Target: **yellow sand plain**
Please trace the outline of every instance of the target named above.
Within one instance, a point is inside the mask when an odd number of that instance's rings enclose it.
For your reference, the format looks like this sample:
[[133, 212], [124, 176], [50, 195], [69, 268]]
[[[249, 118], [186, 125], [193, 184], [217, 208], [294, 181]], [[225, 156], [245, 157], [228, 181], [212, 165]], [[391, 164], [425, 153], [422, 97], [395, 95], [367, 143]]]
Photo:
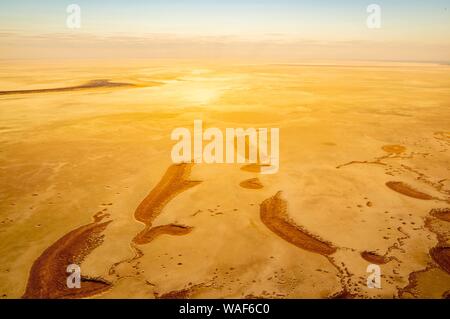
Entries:
[[[101, 286], [97, 293], [79, 295], [94, 298], [156, 298], [160, 297], [211, 298], [325, 298], [338, 297], [361, 298], [441, 298], [450, 295], [449, 263], [450, 225], [447, 219], [450, 195], [450, 67], [445, 65], [365, 64], [314, 65], [250, 64], [142, 60], [138, 61], [76, 61], [56, 62], [6, 61], [0, 62], [0, 91], [35, 90], [27, 93], [0, 95], [0, 298], [20, 298], [25, 294], [33, 265], [37, 259], [51, 264], [68, 251], [58, 253], [54, 244], [62, 238], [68, 238], [64, 245], [84, 252], [80, 258], [82, 274]], [[280, 171], [272, 176], [241, 169], [243, 164], [197, 164], [185, 169], [172, 167], [170, 132], [177, 127], [192, 128], [194, 119], [201, 119], [206, 127], [280, 128]], [[89, 251], [74, 238], [63, 236], [91, 229], [92, 217], [99, 212], [106, 214], [103, 235]], [[368, 289], [366, 267], [373, 262], [380, 263], [382, 274], [382, 289]], [[95, 80], [104, 80], [96, 83], [124, 83], [128, 85], [102, 85], [73, 89]], [[39, 267], [34, 267], [41, 276], [36, 285], [52, 285]], [[46, 297], [61, 296], [61, 292]]]

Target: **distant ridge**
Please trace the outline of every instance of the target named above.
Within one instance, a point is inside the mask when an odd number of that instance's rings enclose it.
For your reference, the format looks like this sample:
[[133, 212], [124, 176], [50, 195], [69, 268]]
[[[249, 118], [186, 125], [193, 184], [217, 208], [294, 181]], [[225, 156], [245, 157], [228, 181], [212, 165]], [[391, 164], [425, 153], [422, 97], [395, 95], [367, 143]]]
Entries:
[[82, 90], [86, 89], [97, 88], [101, 88], [124, 87], [137, 87], [137, 85], [129, 83], [111, 82], [107, 79], [100, 79], [96, 80], [92, 80], [84, 84], [76, 86], [56, 88], [36, 89], [24, 90], [20, 90], [0, 91], [0, 95], [9, 95], [22, 94], [45, 93], [62, 92]]

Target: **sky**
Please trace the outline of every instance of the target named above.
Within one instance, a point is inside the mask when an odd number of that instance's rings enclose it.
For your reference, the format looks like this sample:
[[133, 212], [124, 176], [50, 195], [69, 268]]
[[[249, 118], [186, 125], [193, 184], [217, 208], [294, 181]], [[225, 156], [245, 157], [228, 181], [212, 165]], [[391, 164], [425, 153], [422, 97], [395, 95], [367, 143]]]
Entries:
[[[203, 0], [112, 0], [108, 1], [92, 0], [43, 0], [39, 1], [27, 0], [6, 1], [0, 0], [0, 58], [47, 58], [102, 57], [108, 54], [119, 57], [160, 58], [249, 58], [258, 57], [275, 60], [332, 59], [415, 61], [450, 61], [450, 0], [370, 0], [317, 0], [313, 1], [291, 0], [229, 0], [225, 1]], [[74, 3], [81, 7], [81, 29], [71, 29], [66, 26], [67, 6]], [[373, 2], [381, 7], [381, 29], [368, 29], [366, 22], [368, 15], [366, 8]]]

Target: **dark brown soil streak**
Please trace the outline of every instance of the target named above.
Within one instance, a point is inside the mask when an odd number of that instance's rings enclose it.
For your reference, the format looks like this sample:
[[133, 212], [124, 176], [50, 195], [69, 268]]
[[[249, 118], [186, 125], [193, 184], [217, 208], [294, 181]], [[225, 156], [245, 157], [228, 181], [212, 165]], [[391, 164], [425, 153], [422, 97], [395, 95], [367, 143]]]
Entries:
[[153, 227], [148, 229], [144, 230], [142, 235], [135, 238], [134, 243], [140, 245], [148, 243], [155, 239], [157, 237], [164, 234], [169, 235], [179, 236], [188, 234], [192, 231], [192, 227], [184, 226], [180, 225], [168, 224], [170, 225], [165, 225]]
[[265, 200], [260, 206], [260, 217], [263, 223], [273, 232], [285, 240], [295, 245], [300, 248], [323, 255], [331, 255], [336, 251], [336, 247], [331, 244], [321, 240], [310, 234], [289, 220], [287, 213], [287, 202], [281, 198], [281, 192], [279, 192], [274, 196]]
[[444, 208], [440, 209], [433, 209], [429, 212], [432, 216], [444, 221], [450, 222], [450, 209], [448, 208]]
[[385, 264], [390, 261], [389, 260], [389, 259], [372, 252], [365, 251], [361, 253], [361, 257], [367, 261], [373, 264], [382, 265], [380, 264]]
[[260, 189], [264, 187], [263, 185], [258, 178], [252, 178], [254, 179], [249, 179], [242, 182], [240, 184], [241, 187], [249, 189]]
[[430, 250], [430, 255], [435, 262], [445, 271], [449, 274], [450, 274], [450, 247], [435, 247]]
[[[436, 235], [438, 241], [437, 245], [429, 250], [429, 254], [433, 261], [444, 271], [450, 274], [450, 247], [447, 246], [447, 240], [445, 234], [441, 232], [433, 227], [433, 218], [442, 220], [448, 222], [450, 210], [447, 208], [443, 208], [439, 209], [433, 209], [429, 212], [432, 217], [427, 217], [425, 220], [425, 228]], [[417, 278], [420, 273], [424, 273], [428, 271], [432, 268], [437, 266], [430, 264], [424, 269], [410, 273], [407, 286], [399, 290], [399, 297], [402, 298], [405, 293], [409, 293], [416, 297], [418, 297], [414, 291], [417, 286]], [[444, 294], [441, 298], [448, 298], [448, 295]]]
[[408, 284], [406, 287], [398, 289], [398, 294], [400, 298], [403, 298], [409, 294], [417, 298], [418, 298], [417, 293], [415, 290], [418, 284], [418, 277], [420, 274], [428, 272], [432, 267], [428, 266], [425, 268], [417, 271], [411, 272], [408, 276]]
[[204, 284], [202, 283], [200, 284], [194, 285], [180, 290], [176, 290], [168, 292], [164, 294], [162, 294], [154, 293], [155, 299], [191, 299], [192, 296], [202, 288], [203, 288]]
[[444, 208], [442, 209], [432, 209], [430, 212], [431, 217], [425, 219], [425, 227], [435, 234], [437, 237], [438, 243], [434, 248], [430, 249], [429, 254], [433, 260], [441, 269], [450, 274], [450, 248], [448, 245], [448, 237], [447, 232], [442, 229], [433, 227], [432, 218], [438, 219], [448, 223], [449, 213], [450, 212], [448, 208]]
[[134, 257], [114, 263], [109, 270], [109, 274], [115, 274], [118, 266], [123, 263], [130, 263], [139, 259], [145, 254], [137, 246], [147, 244], [159, 236], [163, 234], [180, 236], [188, 234], [192, 231], [192, 227], [172, 224], [153, 227], [152, 224], [156, 217], [160, 214], [167, 203], [180, 193], [201, 183], [201, 181], [192, 181], [186, 180], [190, 173], [192, 165], [184, 163], [175, 165], [169, 167], [160, 181], [150, 192], [139, 205], [135, 211], [134, 215], [137, 220], [145, 224], [145, 228], [132, 239], [131, 246], [134, 252]]
[[429, 200], [433, 199], [433, 197], [427, 194], [421, 192], [414, 189], [408, 185], [402, 182], [391, 181], [386, 183], [386, 186], [395, 191], [403, 195], [414, 198], [424, 200]]
[[160, 295], [155, 295], [155, 299], [190, 299], [191, 293], [192, 293], [191, 289], [188, 288], [186, 289], [176, 291], [172, 291], [159, 296]]
[[22, 90], [0, 91], [0, 95], [10, 95], [27, 94], [48, 93], [63, 92], [76, 91], [88, 89], [104, 88], [127, 87], [137, 87], [136, 85], [128, 83], [112, 82], [108, 80], [104, 79], [98, 80], [93, 80], [81, 85], [76, 86], [56, 88], [38, 89]]
[[254, 173], [261, 173], [263, 167], [270, 167], [270, 165], [266, 164], [262, 164], [252, 163], [254, 164], [249, 164], [242, 167], [241, 166], [241, 170]]
[[[189, 176], [192, 164], [186, 164], [184, 163], [170, 166], [161, 180], [152, 190], [146, 198], [141, 203], [136, 210], [134, 215], [137, 220], [145, 224], [146, 228], [133, 239], [133, 242], [137, 244], [144, 244], [153, 239], [156, 231], [152, 231], [152, 224], [155, 218], [160, 214], [162, 210], [168, 202], [180, 193], [201, 183], [201, 181], [192, 181], [185, 179]], [[165, 227], [171, 231], [176, 235], [188, 233], [191, 229], [182, 226], [170, 225]]]
[[31, 269], [25, 294], [24, 293], [23, 298], [32, 299], [38, 299], [43, 298], [47, 299], [62, 298], [81, 298], [88, 297], [103, 292], [110, 288], [111, 284], [101, 279], [90, 278], [82, 277], [81, 284], [81, 288], [68, 289], [66, 281], [69, 275], [66, 271], [68, 265], [75, 264], [80, 265], [86, 256], [88, 255], [103, 242], [103, 237], [102, 233], [111, 221], [99, 222], [108, 215], [101, 216], [98, 214], [94, 216], [94, 222], [80, 227], [68, 233], [58, 240], [43, 252], [41, 256], [34, 262]]
[[356, 294], [353, 294], [349, 292], [345, 289], [343, 289], [343, 290], [329, 297], [329, 299], [354, 299], [356, 296]]

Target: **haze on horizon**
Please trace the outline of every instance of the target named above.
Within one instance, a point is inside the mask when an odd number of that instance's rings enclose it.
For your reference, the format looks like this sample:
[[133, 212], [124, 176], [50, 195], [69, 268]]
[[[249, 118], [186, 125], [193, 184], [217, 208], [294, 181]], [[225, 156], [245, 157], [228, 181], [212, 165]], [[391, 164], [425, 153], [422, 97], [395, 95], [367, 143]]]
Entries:
[[[450, 2], [444, 0], [420, 1], [367, 1], [359, 0], [331, 1], [327, 0], [311, 1], [280, 1], [234, 0], [217, 3], [203, 0], [147, 1], [140, 0], [114, 1], [39, 1], [21, 0], [0, 3], [0, 59], [67, 58], [206, 58], [217, 59], [226, 58], [282, 61], [313, 60], [372, 60], [450, 62]], [[66, 7], [74, 2], [81, 7], [82, 28], [69, 30], [66, 25]], [[382, 11], [381, 29], [368, 29], [366, 23], [367, 15], [366, 8], [371, 3], [380, 4]]]

